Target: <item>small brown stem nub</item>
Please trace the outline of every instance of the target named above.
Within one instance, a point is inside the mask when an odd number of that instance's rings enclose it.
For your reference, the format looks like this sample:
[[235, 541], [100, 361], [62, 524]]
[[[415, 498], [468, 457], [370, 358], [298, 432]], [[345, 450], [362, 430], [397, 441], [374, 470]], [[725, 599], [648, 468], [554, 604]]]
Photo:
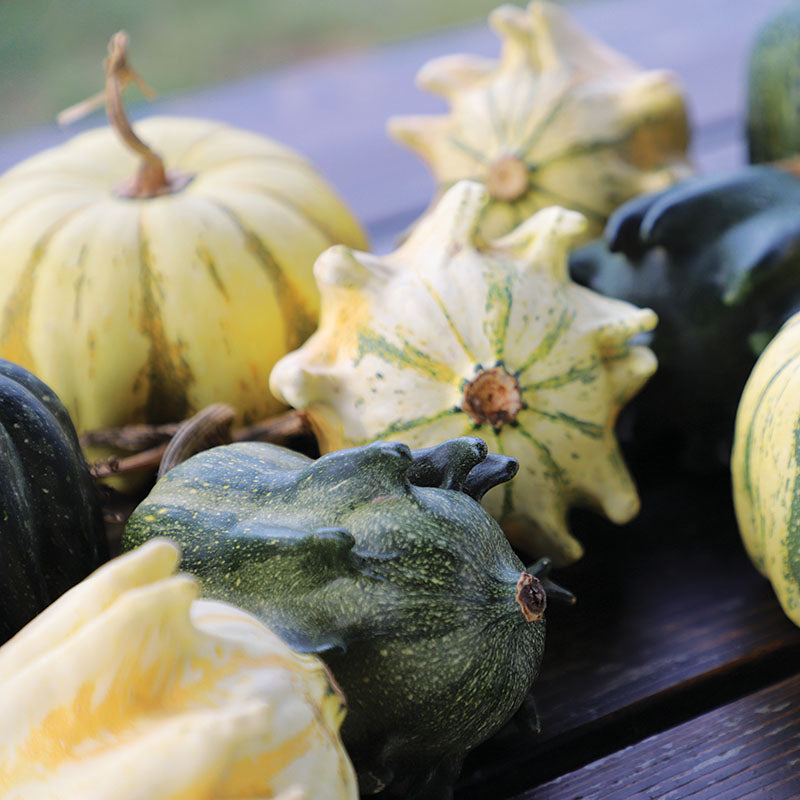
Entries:
[[528, 192], [530, 185], [530, 178], [528, 165], [520, 158], [513, 156], [502, 156], [494, 161], [489, 167], [487, 178], [487, 187], [492, 198], [502, 201], [511, 202], [518, 200]]
[[462, 409], [471, 416], [474, 421], [479, 424], [489, 423], [493, 428], [499, 428], [508, 423], [513, 423], [523, 406], [521, 392], [517, 378], [509, 373], [501, 365], [481, 370], [475, 378], [466, 384], [463, 394]]
[[539, 579], [527, 572], [522, 572], [517, 582], [517, 592], [515, 598], [527, 622], [539, 621], [543, 616], [546, 606], [546, 593]]

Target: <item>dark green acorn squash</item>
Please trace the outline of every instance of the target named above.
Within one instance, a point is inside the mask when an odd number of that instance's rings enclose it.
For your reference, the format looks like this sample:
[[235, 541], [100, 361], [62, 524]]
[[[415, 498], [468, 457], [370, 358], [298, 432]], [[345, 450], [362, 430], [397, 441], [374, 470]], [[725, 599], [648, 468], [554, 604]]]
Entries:
[[3, 598], [0, 608], [0, 643], [5, 642], [61, 594], [82, 580], [108, 558], [108, 547], [99, 500], [69, 415], [56, 395], [38, 378], [11, 362], [0, 360], [0, 582]]
[[750, 162], [757, 163], [776, 161], [800, 153], [800, 0], [791, 0], [767, 18], [757, 34], [751, 47], [748, 68], [748, 95], [746, 131]]
[[488, 454], [480, 439], [462, 438], [412, 453], [404, 444], [381, 442], [328, 454], [316, 460], [263, 442], [221, 446], [192, 457], [166, 474], [130, 518], [122, 542], [129, 549], [152, 537], [169, 536], [183, 547], [182, 568], [200, 577], [204, 595], [232, 602], [257, 615], [296, 649], [320, 654], [345, 692], [349, 711], [341, 731], [364, 793], [407, 798], [448, 798], [466, 752], [501, 728], [525, 701], [538, 670], [544, 647], [545, 588], [559, 592], [544, 576], [546, 560], [527, 570], [512, 551], [495, 520], [476, 502], [489, 488], [512, 477], [518, 467], [513, 459]]
[[800, 180], [788, 172], [769, 166], [749, 166], [721, 174], [693, 177], [659, 194], [641, 196], [621, 206], [610, 218], [602, 241], [597, 241], [572, 254], [570, 268], [575, 280], [599, 292], [654, 309], [660, 321], [649, 343], [660, 363], [657, 373], [620, 418], [621, 438], [628, 440], [628, 448], [663, 462], [670, 453], [682, 461], [681, 466], [701, 470], [727, 468], [736, 409], [742, 389], [759, 353], [790, 315], [800, 307]]

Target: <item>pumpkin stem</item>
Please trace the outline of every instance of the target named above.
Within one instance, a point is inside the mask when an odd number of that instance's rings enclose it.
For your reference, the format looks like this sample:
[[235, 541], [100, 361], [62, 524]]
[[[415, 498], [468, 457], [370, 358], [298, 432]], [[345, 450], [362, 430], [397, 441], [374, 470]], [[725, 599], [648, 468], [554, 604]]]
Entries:
[[105, 70], [105, 87], [104, 91], [61, 112], [58, 116], [59, 124], [66, 124], [81, 118], [104, 103], [110, 124], [126, 145], [142, 157], [137, 174], [114, 189], [118, 196], [134, 198], [148, 198], [179, 191], [192, 179], [190, 174], [177, 170], [166, 170], [162, 158], [137, 136], [128, 120], [122, 100], [122, 92], [132, 80], [148, 98], [153, 98], [154, 92], [130, 66], [127, 60], [128, 35], [123, 31], [119, 31], [111, 38], [108, 48], [108, 55], [104, 62]]

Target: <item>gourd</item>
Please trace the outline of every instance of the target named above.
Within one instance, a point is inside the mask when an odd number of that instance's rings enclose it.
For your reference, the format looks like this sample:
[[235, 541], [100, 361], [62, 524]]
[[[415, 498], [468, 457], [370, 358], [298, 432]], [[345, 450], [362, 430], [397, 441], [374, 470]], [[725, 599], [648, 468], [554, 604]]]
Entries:
[[660, 318], [650, 344], [659, 361], [658, 372], [626, 411], [625, 427], [631, 430], [628, 453], [639, 465], [656, 451], [662, 464], [674, 458], [682, 469], [708, 471], [728, 469], [736, 408], [745, 382], [761, 350], [800, 304], [800, 180], [788, 171], [766, 166], [749, 166], [688, 179], [663, 192], [634, 199], [611, 214], [604, 239], [572, 253], [570, 269], [575, 280], [609, 296], [653, 308]]
[[0, 583], [3, 599], [0, 605], [0, 644], [9, 638], [58, 597], [85, 577], [108, 558], [108, 548], [100, 503], [68, 413], [51, 389], [31, 373], [8, 361], [0, 360], [0, 553]]
[[555, 3], [533, 2], [526, 9], [504, 4], [490, 14], [489, 23], [503, 41], [499, 60], [463, 55], [446, 56], [427, 63], [416, 76], [420, 87], [443, 96], [451, 106], [447, 116], [402, 116], [389, 121], [389, 134], [421, 155], [434, 175], [439, 196], [458, 179], [479, 180], [488, 187], [491, 199], [484, 209], [479, 228], [480, 237], [487, 240], [503, 235], [541, 208], [556, 205], [578, 210], [588, 218], [586, 236], [599, 233], [610, 211], [640, 192], [660, 190], [691, 171], [687, 158], [688, 124], [682, 92], [675, 76], [667, 71], [644, 70], [580, 29]]
[[584, 551], [567, 526], [568, 509], [577, 503], [598, 508], [617, 524], [630, 520], [638, 511], [638, 494], [619, 452], [614, 430], [617, 414], [657, 367], [651, 352], [629, 340], [657, 324], [654, 312], [601, 296], [571, 282], [567, 273], [567, 253], [586, 228], [581, 214], [556, 207], [543, 209], [508, 235], [478, 248], [477, 231], [490, 197], [480, 183], [464, 181], [451, 188], [399, 249], [381, 258], [337, 246], [323, 253], [314, 269], [323, 299], [319, 330], [303, 346], [277, 362], [270, 381], [274, 393], [305, 413], [324, 452], [379, 439], [401, 440], [420, 448], [452, 436], [483, 435], [497, 452], [513, 456], [521, 463], [518, 477], [488, 494], [484, 502], [515, 546], [534, 555], [547, 556], [559, 565], [576, 561]]
[[790, 0], [769, 16], [759, 30], [751, 46], [747, 74], [747, 113], [746, 134], [749, 158], [752, 163], [775, 161], [800, 153], [800, 115], [797, 110], [800, 103], [800, 45], [800, 1]]
[[489, 488], [511, 477], [518, 466], [512, 459], [488, 454], [480, 439], [461, 438], [413, 453], [401, 443], [380, 442], [327, 454], [314, 461], [298, 453], [268, 443], [246, 442], [216, 447], [196, 455], [168, 471], [128, 520], [122, 546], [135, 547], [153, 537], [168, 536], [183, 547], [182, 568], [199, 577], [204, 596], [231, 602], [255, 614], [297, 650], [317, 653], [328, 665], [348, 700], [348, 714], [342, 729], [343, 740], [357, 770], [362, 793], [418, 800], [449, 797], [465, 753], [499, 729], [524, 703], [539, 668], [544, 642], [545, 592], [560, 594], [545, 578], [546, 561], [526, 569], [513, 552], [496, 523], [476, 501]]
[[783, 609], [794, 623], [800, 626], [800, 528], [797, 499], [800, 488], [800, 444], [798, 430], [800, 379], [800, 314], [795, 314], [786, 323], [762, 353], [747, 381], [737, 412], [731, 467], [734, 502], [739, 529], [748, 554], [758, 569], [770, 580]]
[[270, 139], [209, 120], [172, 117], [149, 117], [131, 129], [121, 107], [120, 90], [131, 73], [126, 61], [126, 37], [120, 33], [111, 40], [105, 93], [111, 118], [125, 143], [111, 127], [92, 130], [18, 164], [0, 178], [0, 354], [32, 370], [56, 390], [71, 414], [78, 432], [136, 422], [178, 421], [211, 402], [228, 402], [243, 421], [260, 419], [282, 407], [268, 391], [268, 375], [278, 356], [297, 347], [315, 328], [319, 302], [311, 271], [314, 258], [336, 241], [363, 247], [364, 235], [342, 201], [302, 157]]
[[310, 796], [322, 800], [357, 800], [354, 773], [338, 735], [344, 703], [318, 658], [296, 653], [249, 614], [228, 604], [197, 599], [197, 584], [187, 576], [174, 574], [179, 555], [173, 544], [159, 540], [109, 562], [57, 601], [0, 649], [0, 795], [6, 800], [125, 800], [226, 800], [236, 798], [296, 800]]

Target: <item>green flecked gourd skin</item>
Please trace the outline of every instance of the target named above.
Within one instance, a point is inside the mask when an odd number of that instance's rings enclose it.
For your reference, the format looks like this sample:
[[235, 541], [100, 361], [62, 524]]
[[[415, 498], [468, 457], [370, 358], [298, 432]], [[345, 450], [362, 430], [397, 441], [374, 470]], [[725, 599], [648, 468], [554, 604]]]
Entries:
[[749, 57], [747, 81], [747, 115], [746, 132], [749, 160], [753, 163], [776, 161], [800, 153], [800, 0], [788, 0], [766, 19], [752, 43]]
[[296, 649], [318, 653], [326, 662], [346, 695], [349, 711], [341, 733], [358, 772], [361, 793], [403, 798], [448, 798], [466, 752], [493, 734], [515, 714], [530, 691], [544, 651], [544, 585], [517, 559], [496, 522], [477, 502], [485, 491], [516, 473], [515, 460], [488, 454], [482, 440], [466, 437], [413, 453], [404, 444], [381, 442], [328, 454], [315, 461], [274, 445], [255, 443], [226, 444], [195, 456], [167, 473], [129, 519], [122, 545], [130, 549], [153, 537], [167, 536], [182, 546], [182, 568], [200, 577], [204, 595], [232, 602], [257, 615]]
[[62, 594], [83, 579], [108, 559], [108, 548], [100, 503], [69, 415], [56, 394], [36, 376], [14, 363], [0, 359], [0, 552], [0, 586], [3, 598], [0, 608], [0, 644], [6, 641]]

